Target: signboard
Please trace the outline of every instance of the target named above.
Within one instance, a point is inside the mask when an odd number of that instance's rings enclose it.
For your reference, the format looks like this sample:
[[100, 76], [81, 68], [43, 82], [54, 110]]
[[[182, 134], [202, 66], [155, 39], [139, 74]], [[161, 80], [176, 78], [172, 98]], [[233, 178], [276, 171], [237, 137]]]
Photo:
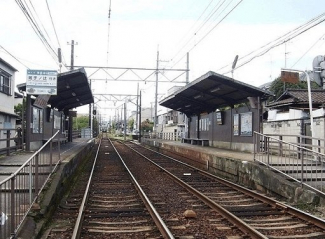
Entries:
[[27, 94], [42, 95], [57, 95], [57, 71], [43, 70], [27, 70], [26, 90]]
[[249, 112], [245, 113], [241, 113], [240, 116], [240, 135], [243, 136], [252, 136], [252, 126], [253, 128], [252, 121], [252, 112]]
[[295, 84], [299, 82], [299, 73], [295, 72], [283, 71], [282, 69], [281, 74], [281, 80], [284, 82], [293, 83]]

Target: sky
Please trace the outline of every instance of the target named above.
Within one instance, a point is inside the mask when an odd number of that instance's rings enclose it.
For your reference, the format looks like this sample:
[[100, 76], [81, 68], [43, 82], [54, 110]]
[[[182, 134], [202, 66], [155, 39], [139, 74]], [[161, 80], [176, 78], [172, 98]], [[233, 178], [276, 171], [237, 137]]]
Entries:
[[[325, 12], [321, 0], [172, 0], [98, 0], [94, 1], [82, 0], [0, 0], [0, 57], [17, 69], [16, 84], [25, 83], [27, 69], [60, 70], [57, 58], [52, 54], [60, 47], [62, 51], [64, 65], [70, 66], [71, 40], [78, 42], [74, 49], [75, 56], [74, 61], [75, 66], [97, 66], [147, 68], [154, 69], [157, 65], [157, 51], [159, 51], [159, 68], [172, 69], [186, 69], [186, 53], [189, 52], [189, 82], [211, 71], [231, 77], [231, 67], [236, 55], [240, 56], [232, 78], [255, 86], [259, 86], [275, 79], [283, 67], [304, 70], [312, 70], [312, 61], [318, 55], [324, 55], [325, 43], [325, 26], [323, 22], [291, 39], [281, 37]], [[123, 74], [125, 70], [100, 70], [85, 67], [88, 77], [92, 82], [92, 88], [96, 104], [103, 117], [116, 113], [115, 107], [120, 107], [124, 102], [104, 100], [98, 95], [105, 94], [137, 95], [137, 79], [148, 77], [147, 82], [140, 82], [139, 87], [143, 93], [142, 106], [151, 107], [154, 101], [155, 89], [155, 75], [150, 71], [136, 70]], [[172, 86], [185, 86], [185, 75], [166, 70], [159, 75], [159, 80], [171, 81], [175, 78], [182, 83], [158, 82], [158, 101], [164, 97]], [[53, 52], [47, 49], [36, 34], [18, 4], [23, 3], [31, 12]], [[280, 45], [268, 50], [262, 46], [272, 46], [278, 38]], [[113, 81], [117, 76], [128, 81]], [[87, 108], [81, 107], [77, 112], [87, 112]], [[132, 111], [134, 104], [130, 103], [127, 107]], [[68, 67], [62, 66], [61, 71], [67, 71]], [[111, 6], [110, 18], [108, 17], [110, 2]], [[249, 58], [258, 55], [262, 55], [252, 59]], [[325, 19], [324, 15], [319, 20]]]

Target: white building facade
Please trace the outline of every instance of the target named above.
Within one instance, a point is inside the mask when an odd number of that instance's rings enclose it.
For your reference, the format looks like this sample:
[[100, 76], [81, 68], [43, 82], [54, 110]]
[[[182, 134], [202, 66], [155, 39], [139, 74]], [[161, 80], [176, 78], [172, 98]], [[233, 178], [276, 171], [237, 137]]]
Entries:
[[[15, 75], [16, 69], [9, 64], [7, 62], [0, 58], [0, 139], [7, 139], [7, 130], [10, 130], [10, 138], [14, 137], [15, 133], [16, 124], [16, 120], [17, 116], [14, 111], [15, 100], [14, 97]], [[6, 147], [6, 141], [0, 141], [0, 149]], [[10, 146], [14, 146], [16, 144], [12, 140]]]

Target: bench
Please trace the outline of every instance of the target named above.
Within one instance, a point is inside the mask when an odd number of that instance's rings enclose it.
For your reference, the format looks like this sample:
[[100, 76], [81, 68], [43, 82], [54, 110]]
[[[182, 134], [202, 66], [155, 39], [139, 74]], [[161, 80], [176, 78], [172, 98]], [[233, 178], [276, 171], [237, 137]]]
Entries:
[[194, 145], [209, 146], [209, 140], [207, 139], [190, 138], [182, 138], [182, 143], [188, 143]]

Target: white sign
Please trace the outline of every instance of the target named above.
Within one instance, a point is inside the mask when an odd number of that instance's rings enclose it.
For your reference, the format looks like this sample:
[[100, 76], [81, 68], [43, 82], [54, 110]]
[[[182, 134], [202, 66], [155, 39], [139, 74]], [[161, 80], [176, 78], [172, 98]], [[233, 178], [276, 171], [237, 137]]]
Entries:
[[27, 94], [44, 95], [44, 94], [49, 95], [57, 95], [57, 71], [43, 70], [27, 70], [26, 90]]

